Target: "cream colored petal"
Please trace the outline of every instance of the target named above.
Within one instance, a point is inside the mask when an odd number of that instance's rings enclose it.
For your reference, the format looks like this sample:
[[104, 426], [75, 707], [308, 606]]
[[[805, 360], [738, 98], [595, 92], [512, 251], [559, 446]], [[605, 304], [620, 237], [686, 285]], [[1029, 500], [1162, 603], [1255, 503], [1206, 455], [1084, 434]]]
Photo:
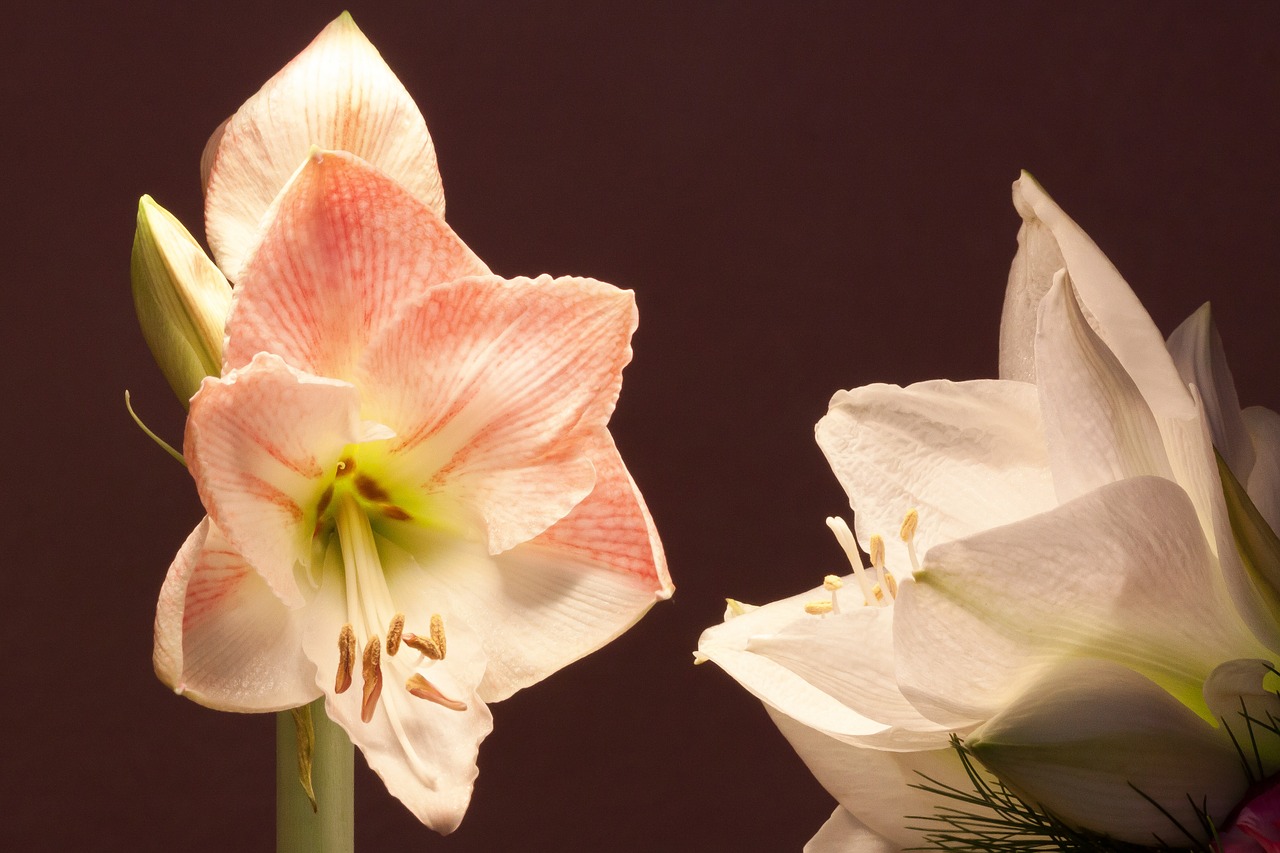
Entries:
[[803, 853], [897, 853], [901, 850], [900, 846], [870, 830], [847, 810], [838, 805], [830, 817], [803, 848]]
[[[1025, 222], [1036, 222], [1049, 230], [1074, 284], [1088, 321], [1140, 389], [1157, 418], [1193, 416], [1192, 401], [1165, 348], [1164, 339], [1137, 298], [1112, 264], [1080, 227], [1066, 215], [1030, 175], [1024, 172], [1014, 186], [1014, 204]], [[1007, 300], [1020, 299], [1028, 305], [1034, 298], [1034, 289], [1044, 283], [1039, 274], [1025, 278], [1031, 285], [1021, 297], [1007, 296]], [[1025, 348], [1026, 323], [1020, 322], [1012, 325], [1010, 333], [1023, 342], [1016, 346]]]
[[286, 607], [262, 579], [229, 544], [207, 517], [188, 537], [169, 570], [160, 594], [155, 623], [154, 667], [160, 680], [177, 692], [201, 704], [223, 711], [256, 712], [278, 711], [303, 705], [320, 695], [314, 684], [314, 667], [301, 652], [302, 611]]
[[979, 723], [1006, 705], [1049, 665], [1061, 658], [1084, 655], [1121, 662], [1153, 679], [1191, 707], [1207, 713], [1200, 690], [1204, 680], [1218, 663], [1229, 659], [1266, 656], [1266, 652], [1237, 615], [1184, 492], [1166, 479], [1143, 477], [1106, 485], [1050, 512], [932, 549], [916, 579], [902, 584], [894, 619], [898, 682], [910, 701], [932, 720], [956, 726]]
[[[468, 806], [478, 770], [476, 762], [480, 743], [492, 729], [492, 715], [473, 689], [483, 670], [483, 658], [475, 637], [447, 613], [448, 653], [445, 661], [433, 662], [404, 646], [395, 655], [381, 654], [382, 689], [370, 722], [362, 721], [363, 672], [360, 659], [356, 661], [352, 687], [339, 695], [334, 690], [338, 661], [337, 639], [342, 625], [353, 620], [347, 610], [343, 569], [338, 547], [330, 546], [323, 570], [320, 589], [308, 608], [303, 647], [316, 668], [315, 683], [326, 696], [326, 714], [344, 729], [386, 786], [422, 823], [445, 835], [458, 827]], [[395, 605], [407, 612], [406, 629], [423, 632], [430, 615], [418, 599], [398, 597], [394, 576], [406, 567], [394, 562], [384, 564]], [[421, 674], [445, 696], [466, 703], [466, 710], [455, 710], [410, 694], [405, 683], [415, 673]], [[358, 649], [369, 640], [363, 636], [357, 638]]]
[[929, 547], [1046, 510], [1056, 505], [1035, 387], [1023, 382], [972, 381], [966, 382], [930, 381], [903, 388], [879, 384], [839, 392], [832, 398], [828, 414], [816, 425], [816, 439], [851, 501], [856, 532], [864, 547], [873, 533], [883, 535], [888, 566], [900, 579], [909, 575], [911, 566], [905, 545], [897, 535], [907, 510], [918, 509], [917, 553], [923, 554]]
[[1078, 659], [1059, 665], [1029, 687], [1021, 696], [964, 741], [981, 763], [1026, 801], [1049, 811], [1069, 824], [1133, 843], [1183, 845], [1207, 840], [1194, 808], [1202, 804], [1219, 826], [1248, 786], [1237, 752], [1227, 737], [1147, 678], [1109, 661]]
[[1142, 394], [1114, 355], [1091, 328], [1081, 312], [1070, 276], [1061, 271], [1041, 303], [1035, 346], [1040, 401], [1056, 492], [1059, 502], [1069, 501], [1095, 488], [1129, 477], [1148, 475], [1174, 479], [1158, 426]]
[[1205, 304], [1184, 321], [1169, 337], [1167, 347], [1184, 382], [1196, 386], [1209, 424], [1214, 446], [1225, 459], [1242, 482], [1246, 482], [1254, 464], [1254, 449], [1242, 417], [1233, 378], [1227, 362], [1221, 338], [1212, 320], [1209, 303]]
[[346, 12], [328, 25], [304, 51], [274, 76], [232, 116], [223, 130], [207, 178], [206, 225], [212, 252], [229, 279], [238, 282], [244, 264], [258, 245], [268, 208], [313, 147], [347, 151], [370, 163], [443, 219], [444, 199], [433, 144], [422, 116], [412, 98]]
[[1280, 415], [1273, 411], [1262, 407], [1251, 407], [1243, 410], [1242, 417], [1255, 451], [1255, 463], [1247, 481], [1247, 492], [1259, 511], [1275, 532], [1280, 532]]

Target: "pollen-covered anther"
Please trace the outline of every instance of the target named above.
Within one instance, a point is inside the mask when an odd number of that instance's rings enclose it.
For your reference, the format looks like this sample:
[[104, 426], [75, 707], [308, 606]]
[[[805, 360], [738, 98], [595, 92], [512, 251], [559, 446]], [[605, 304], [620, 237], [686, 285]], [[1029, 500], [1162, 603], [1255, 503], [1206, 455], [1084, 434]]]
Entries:
[[403, 644], [421, 653], [432, 660], [441, 660], [443, 656], [443, 652], [430, 637], [424, 637], [411, 633], [404, 633], [402, 639]]
[[406, 681], [405, 686], [408, 692], [415, 697], [429, 701], [455, 711], [467, 711], [467, 706], [464, 702], [447, 697], [421, 674], [415, 673]]
[[888, 578], [888, 574], [885, 563], [885, 548], [883, 538], [879, 535], [873, 534], [869, 540], [869, 554], [873, 568], [876, 573], [876, 583], [873, 589], [877, 603], [883, 604], [887, 603], [885, 596], [888, 592], [888, 601], [893, 600], [896, 584], [891, 586]]
[[341, 629], [338, 639], [339, 661], [335, 681], [335, 693], [341, 694], [351, 687], [356, 643], [353, 626], [346, 623]]
[[431, 637], [440, 651], [440, 659], [444, 659], [447, 650], [443, 619], [440, 614], [433, 614], [430, 621], [430, 631]]
[[363, 677], [363, 692], [361, 708], [361, 720], [366, 723], [371, 722], [382, 688], [382, 676], [380, 664], [381, 648], [381, 639], [375, 634], [369, 640], [364, 649], [362, 673]]
[[405, 619], [405, 614], [401, 613], [397, 613], [392, 619], [388, 628], [386, 639], [386, 651], [389, 656], [394, 656], [399, 649], [401, 643]]
[[892, 574], [886, 570], [885, 573], [886, 586], [889, 592], [891, 598], [896, 599], [898, 592], [898, 585], [896, 580]]
[[727, 610], [735, 616], [740, 616], [747, 612], [747, 608], [741, 602], [731, 598], [725, 598]]
[[[920, 571], [920, 566], [915, 547], [914, 538], [917, 530], [919, 518], [917, 509], [913, 508], [907, 512], [900, 529], [900, 536], [907, 547], [909, 560], [913, 571]], [[896, 596], [896, 586], [893, 591]]]
[[833, 608], [833, 603], [829, 600], [815, 600], [804, 605], [805, 612], [811, 615], [823, 615], [831, 612]]
[[837, 575], [828, 575], [824, 577], [823, 588], [829, 591], [834, 591], [843, 587], [843, 582]]

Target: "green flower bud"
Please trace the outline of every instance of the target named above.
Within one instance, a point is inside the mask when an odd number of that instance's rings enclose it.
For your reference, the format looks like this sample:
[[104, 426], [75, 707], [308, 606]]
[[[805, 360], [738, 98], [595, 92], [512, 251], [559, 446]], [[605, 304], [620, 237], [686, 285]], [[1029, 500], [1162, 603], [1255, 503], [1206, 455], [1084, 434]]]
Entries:
[[230, 308], [232, 293], [230, 284], [181, 223], [146, 194], [140, 201], [131, 261], [132, 294], [141, 329], [154, 358], [185, 407], [205, 376], [220, 374], [225, 321]]

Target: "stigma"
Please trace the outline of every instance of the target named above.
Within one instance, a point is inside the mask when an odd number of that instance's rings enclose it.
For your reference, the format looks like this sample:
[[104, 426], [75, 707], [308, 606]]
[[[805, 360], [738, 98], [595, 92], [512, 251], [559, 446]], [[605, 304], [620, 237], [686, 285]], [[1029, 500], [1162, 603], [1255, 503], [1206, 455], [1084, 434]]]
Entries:
[[[865, 566], [854, 535], [846, 522], [841, 517], [829, 517], [825, 521], [845, 553], [862, 599], [861, 603], [853, 602], [853, 606], [874, 606], [883, 607], [892, 605], [898, 594], [898, 584], [886, 563], [884, 539], [879, 535], [871, 535], [868, 540], [869, 568]], [[829, 599], [817, 599], [804, 605], [805, 612], [812, 615], [822, 615], [840, 612], [842, 597], [849, 594], [840, 592], [847, 585], [836, 575], [828, 575], [824, 578], [823, 589], [830, 594]], [[906, 544], [913, 569], [919, 568], [914, 545], [914, 537], [918, 523], [918, 512], [914, 508], [906, 514], [899, 532], [900, 537]]]

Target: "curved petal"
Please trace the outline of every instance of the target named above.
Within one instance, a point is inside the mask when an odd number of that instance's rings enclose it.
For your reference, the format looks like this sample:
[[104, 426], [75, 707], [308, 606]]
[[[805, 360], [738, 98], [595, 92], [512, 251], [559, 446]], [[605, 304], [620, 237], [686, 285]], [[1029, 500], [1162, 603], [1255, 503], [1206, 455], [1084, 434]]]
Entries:
[[317, 151], [307, 157], [277, 201], [260, 246], [242, 272], [229, 321], [223, 372], [245, 365], [258, 352], [273, 352], [300, 370], [336, 378], [349, 378], [364, 347], [389, 323], [400, 305], [435, 284], [469, 275], [487, 274], [488, 270], [439, 217], [404, 188], [363, 161], [345, 152]]
[[389, 425], [399, 435], [389, 446], [388, 469], [406, 485], [447, 494], [479, 512], [486, 521], [489, 550], [495, 554], [534, 537], [568, 514], [591, 490], [597, 476], [585, 449], [594, 431], [604, 428], [619, 393], [622, 369], [631, 358], [630, 337], [637, 324], [633, 293], [591, 279], [503, 279], [490, 277], [464, 279], [433, 288], [405, 306], [369, 349], [360, 364], [361, 384], [371, 417]]
[[1269, 778], [1280, 769], [1280, 732], [1274, 731], [1280, 718], [1280, 696], [1266, 685], [1277, 680], [1273, 663], [1260, 659], [1226, 661], [1211, 673], [1204, 686], [1205, 700], [1213, 716], [1229, 729], [1236, 743], [1242, 746], [1241, 756], [1249, 762], [1256, 778]]
[[890, 752], [849, 745], [812, 729], [766, 706], [774, 722], [819, 782], [846, 810], [872, 833], [901, 847], [916, 848], [927, 847], [927, 822], [919, 819], [934, 814], [937, 808], [953, 805], [953, 801], [913, 787], [930, 781], [962, 790], [972, 790], [972, 786], [955, 750], [950, 747], [912, 752]]
[[[476, 638], [451, 618], [447, 660], [431, 662], [404, 646], [395, 656], [381, 655], [382, 690], [369, 722], [362, 721], [363, 676], [358, 663], [352, 687], [340, 694], [334, 692], [339, 656], [336, 642], [342, 625], [349, 621], [346, 607], [344, 571], [337, 543], [328, 548], [320, 589], [309, 607], [303, 647], [316, 669], [315, 683], [326, 695], [326, 713], [344, 729], [391, 792], [422, 822], [444, 835], [457, 828], [468, 805], [478, 771], [476, 760], [480, 743], [492, 729], [492, 716], [473, 688], [484, 666]], [[416, 672], [423, 674], [444, 696], [466, 703], [466, 710], [457, 710], [410, 695], [405, 682]], [[397, 593], [395, 575], [417, 569], [397, 560], [393, 552], [385, 566], [393, 596]], [[421, 613], [424, 602], [399, 596], [395, 603], [410, 613]]]
[[922, 382], [906, 388], [877, 384], [834, 394], [829, 411], [816, 426], [816, 439], [850, 499], [859, 540], [865, 544], [872, 533], [884, 536], [888, 565], [898, 577], [907, 577], [911, 566], [905, 545], [897, 535], [905, 512], [916, 507], [919, 513], [917, 545], [920, 554], [931, 546], [1044, 511], [1056, 505], [1034, 385], [984, 380], [958, 383], [943, 381]]
[[898, 853], [900, 846], [870, 830], [848, 811], [841, 806], [837, 806], [830, 817], [803, 848], [803, 853]]
[[1280, 415], [1263, 407], [1250, 407], [1243, 410], [1242, 418], [1255, 452], [1255, 463], [1247, 479], [1247, 491], [1255, 506], [1274, 531], [1280, 533]]
[[593, 489], [569, 514], [531, 541], [530, 545], [563, 553], [566, 559], [601, 568], [625, 572], [653, 591], [658, 599], [668, 599], [674, 591], [662, 545], [646, 504], [624, 463], [608, 430], [603, 428], [593, 434], [585, 450], [595, 469], [596, 477]]
[[1018, 248], [1010, 268], [1001, 318], [999, 342], [999, 379], [1033, 383], [1037, 381], [1034, 343], [1040, 302], [1052, 284], [1055, 274], [1067, 266], [1050, 227], [1036, 217], [1023, 201], [1018, 181], [1013, 184], [1013, 201], [1022, 219], [1017, 235]]
[[1035, 346], [1038, 388], [1056, 495], [1060, 502], [1071, 500], [1095, 488], [1124, 478], [1148, 475], [1174, 479], [1158, 427], [1136, 384], [1083, 317], [1071, 278], [1064, 272], [1060, 272], [1041, 304]]
[[1232, 375], [1228, 366], [1221, 338], [1212, 320], [1209, 303], [1205, 303], [1169, 336], [1167, 347], [1184, 382], [1197, 387], [1210, 428], [1213, 443], [1241, 481], [1246, 482], [1254, 464], [1254, 449], [1241, 415], [1239, 402]]
[[1084, 312], [1091, 325], [1133, 379], [1157, 418], [1192, 416], [1191, 399], [1166, 350], [1163, 338], [1136, 296], [1112, 264], [1087, 235], [1066, 215], [1029, 174], [1024, 172], [1013, 188], [1015, 206], [1025, 222], [1037, 221], [1049, 230], [1077, 289]]
[[902, 691], [925, 715], [943, 724], [966, 725], [987, 719], [1013, 699], [1046, 664], [1065, 656], [1085, 655], [1118, 661], [1148, 676], [1192, 708], [1207, 713], [1200, 690], [1211, 669], [1224, 660], [1267, 655], [1235, 613], [1185, 493], [1167, 479], [1143, 477], [1104, 486], [1050, 512], [930, 550], [923, 570], [902, 586], [895, 607], [895, 648]]
[[160, 594], [155, 623], [154, 667], [159, 679], [178, 693], [217, 710], [248, 712], [278, 711], [306, 704], [319, 695], [314, 682], [314, 668], [301, 653], [301, 610], [287, 608], [206, 517], [187, 539], [170, 568]]
[[[805, 605], [816, 600], [828, 601], [832, 593], [821, 587], [747, 611], [703, 632], [698, 644], [699, 656], [717, 664], [767, 706], [804, 725], [849, 743], [893, 749], [934, 748], [948, 744], [948, 730], [922, 717], [902, 696], [893, 678], [893, 608], [865, 607], [819, 616], [805, 613]], [[856, 580], [851, 575], [844, 579], [849, 592], [857, 593]]]
[[1054, 814], [1067, 823], [1138, 844], [1175, 844], [1206, 840], [1195, 809], [1203, 803], [1209, 815], [1218, 825], [1244, 793], [1248, 783], [1230, 740], [1150, 680], [1121, 665], [1104, 661], [1079, 659], [1059, 665], [964, 741], [975, 756], [1023, 799]]
[[382, 543], [388, 565], [414, 566], [388, 578], [396, 602], [413, 601], [444, 615], [447, 626], [464, 626], [475, 638], [487, 667], [477, 678], [479, 697], [486, 702], [499, 701], [604, 645], [638, 620], [657, 599], [652, 587], [623, 572], [601, 570], [564, 552], [527, 544], [494, 557], [489, 555], [483, 545], [435, 530], [403, 526], [394, 534], [395, 542]]
[[204, 506], [230, 542], [261, 573], [274, 592], [290, 607], [304, 603], [294, 576], [295, 562], [308, 563], [318, 501], [332, 479], [345, 445], [362, 439], [358, 390], [347, 383], [311, 376], [293, 369], [273, 354], [261, 353], [248, 366], [219, 379], [206, 379], [193, 401], [185, 435], [184, 451]]
[[304, 51], [274, 76], [231, 117], [222, 133], [207, 178], [206, 225], [210, 245], [221, 269], [235, 282], [259, 238], [264, 216], [279, 192], [313, 147], [348, 151], [370, 162], [443, 219], [444, 199], [433, 145], [422, 116], [410, 96], [347, 13], [330, 23]]

